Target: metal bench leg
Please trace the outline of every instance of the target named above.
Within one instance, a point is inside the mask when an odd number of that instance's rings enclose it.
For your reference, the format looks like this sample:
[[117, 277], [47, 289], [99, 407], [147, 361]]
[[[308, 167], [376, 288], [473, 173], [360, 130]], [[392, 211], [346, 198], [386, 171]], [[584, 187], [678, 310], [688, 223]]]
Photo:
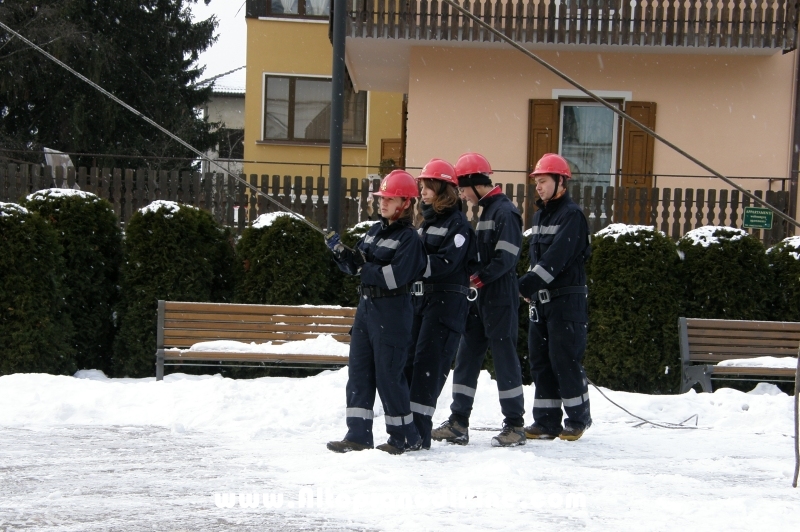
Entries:
[[164, 350], [157, 350], [156, 357], [156, 381], [162, 381], [164, 377]]
[[699, 365], [695, 366], [684, 367], [681, 389], [681, 393], [688, 392], [696, 384], [700, 384], [703, 392], [710, 393], [712, 392], [711, 373], [711, 367], [707, 365]]

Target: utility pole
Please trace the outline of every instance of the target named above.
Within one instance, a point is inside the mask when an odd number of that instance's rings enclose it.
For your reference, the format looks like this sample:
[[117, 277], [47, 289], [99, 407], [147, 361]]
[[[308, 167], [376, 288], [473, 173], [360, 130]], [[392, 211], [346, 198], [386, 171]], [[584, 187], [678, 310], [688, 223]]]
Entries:
[[333, 53], [332, 58], [331, 111], [328, 208], [328, 227], [335, 231], [339, 231], [341, 191], [341, 176], [344, 108], [345, 44], [346, 20], [346, 12], [347, 4], [346, 0], [331, 0], [332, 36]]

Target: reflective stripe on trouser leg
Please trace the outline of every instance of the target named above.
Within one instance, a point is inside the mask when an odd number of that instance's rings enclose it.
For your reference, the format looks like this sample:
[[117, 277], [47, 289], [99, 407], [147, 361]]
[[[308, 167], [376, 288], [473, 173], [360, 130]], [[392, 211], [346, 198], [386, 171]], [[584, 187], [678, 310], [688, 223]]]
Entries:
[[475, 312], [475, 307], [473, 304], [468, 315], [465, 332], [460, 341], [456, 356], [453, 384], [451, 410], [453, 416], [467, 424], [472, 410], [477, 383], [489, 343], [483, 332], [483, 324]]
[[373, 407], [375, 398], [376, 384], [374, 357], [363, 314], [362, 304], [360, 304], [352, 330], [349, 355], [348, 374], [348, 381], [346, 387], [346, 421], [348, 429], [345, 439], [368, 446], [374, 445], [372, 428], [373, 424]]

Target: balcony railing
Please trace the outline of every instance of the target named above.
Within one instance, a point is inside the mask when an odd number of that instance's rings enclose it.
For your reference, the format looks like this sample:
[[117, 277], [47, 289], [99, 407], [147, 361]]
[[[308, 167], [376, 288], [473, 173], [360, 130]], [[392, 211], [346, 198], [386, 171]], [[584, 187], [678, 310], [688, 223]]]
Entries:
[[[461, 5], [500, 32], [520, 43], [616, 46], [647, 46], [731, 49], [771, 49], [786, 52], [796, 49], [798, 13], [798, 3], [788, 0], [600, 0], [463, 0]], [[349, 12], [347, 36], [355, 38], [407, 39], [433, 41], [493, 42], [501, 40], [441, 0], [347, 0]]]

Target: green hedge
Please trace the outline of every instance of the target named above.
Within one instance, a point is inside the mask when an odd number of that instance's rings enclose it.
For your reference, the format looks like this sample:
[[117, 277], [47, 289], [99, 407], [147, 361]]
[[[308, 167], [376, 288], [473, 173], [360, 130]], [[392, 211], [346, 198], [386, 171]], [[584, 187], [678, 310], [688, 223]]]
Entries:
[[323, 236], [292, 215], [281, 213], [272, 213], [261, 217], [252, 227], [246, 229], [236, 247], [237, 258], [239, 265], [235, 300], [242, 303], [295, 305], [306, 304], [325, 304], [329, 288], [329, 280], [332, 267], [330, 253], [325, 244]]
[[678, 278], [679, 258], [675, 244], [662, 233], [648, 227], [613, 224], [593, 237], [593, 252], [587, 268], [589, 292], [589, 320], [587, 349], [584, 364], [588, 377], [597, 384], [619, 390], [644, 393], [669, 393], [678, 389], [680, 373], [677, 320], [679, 316], [681, 290]]
[[787, 238], [767, 251], [767, 258], [775, 281], [774, 304], [772, 318], [777, 321], [800, 321], [800, 237], [796, 236]]
[[118, 376], [144, 377], [154, 375], [158, 300], [213, 302], [232, 302], [234, 275], [233, 237], [229, 230], [218, 225], [208, 212], [170, 202], [157, 201], [133, 215], [126, 227], [124, 260], [121, 272], [120, 330], [115, 342], [114, 359], [114, 373]]
[[689, 232], [677, 242], [683, 261], [679, 269], [681, 282], [684, 287], [682, 316], [693, 318], [744, 320], [766, 320], [772, 318], [773, 281], [764, 247], [760, 241], [743, 230], [725, 227], [706, 226]]
[[22, 204], [27, 208], [38, 213], [55, 228], [64, 256], [66, 284], [66, 311], [73, 325], [72, 343], [76, 351], [76, 362], [78, 369], [100, 369], [109, 374], [113, 341], [116, 330], [113, 314], [118, 298], [118, 276], [122, 258], [122, 238], [112, 206], [109, 202], [86, 192], [58, 189], [49, 189], [34, 193]]
[[0, 301], [0, 375], [21, 372], [38, 372], [60, 374], [73, 374], [76, 368], [74, 361], [75, 350], [71, 344], [72, 325], [65, 307], [64, 273], [65, 267], [57, 232], [42, 217], [14, 204], [0, 203]]

